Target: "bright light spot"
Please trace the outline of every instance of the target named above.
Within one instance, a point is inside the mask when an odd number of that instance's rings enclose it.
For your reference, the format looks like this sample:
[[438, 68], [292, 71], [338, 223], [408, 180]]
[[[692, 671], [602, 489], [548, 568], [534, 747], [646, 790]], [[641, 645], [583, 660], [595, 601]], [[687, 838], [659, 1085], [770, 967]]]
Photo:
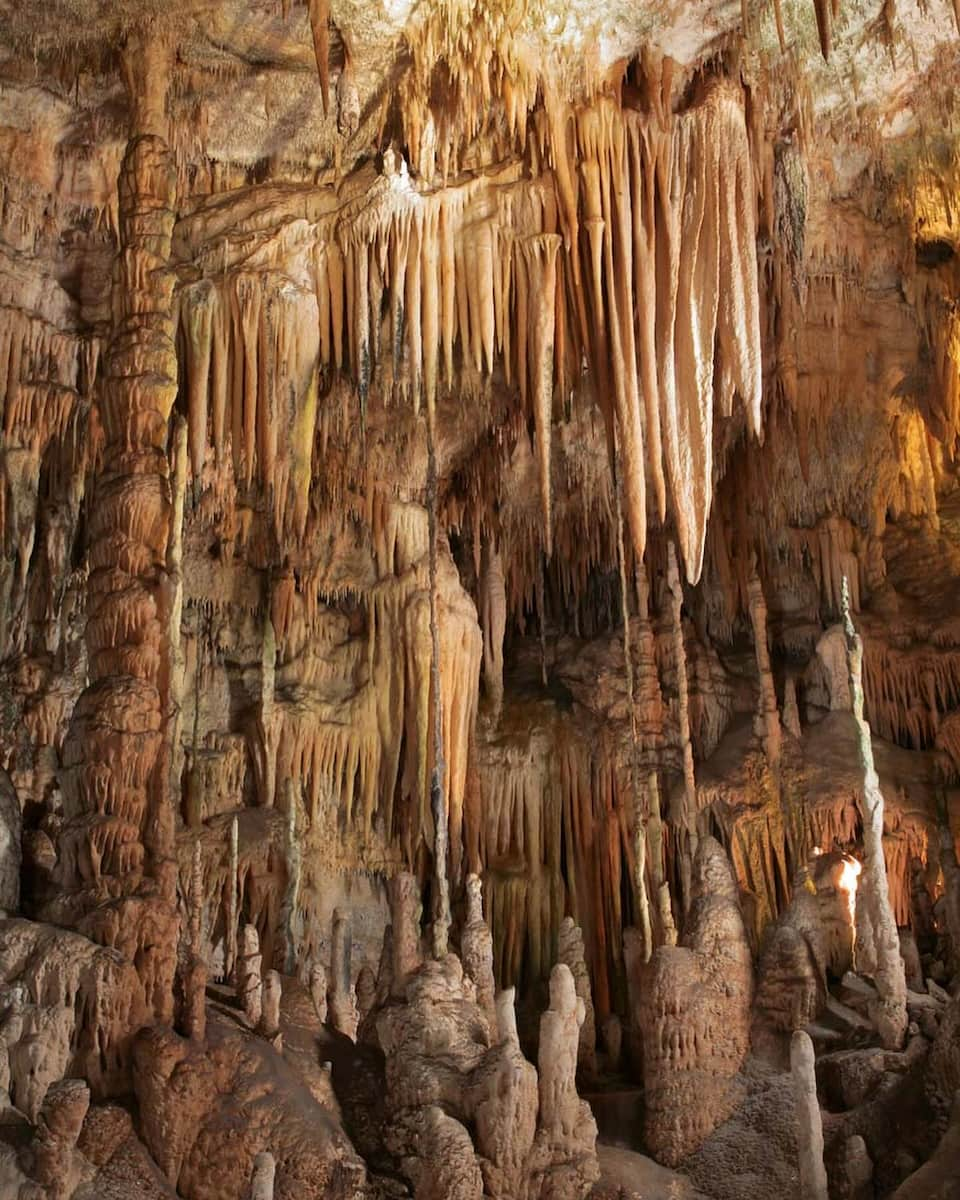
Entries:
[[862, 869], [861, 865], [857, 860], [851, 859], [844, 862], [841, 870], [840, 881], [840, 886], [844, 891], [856, 892], [857, 881]]

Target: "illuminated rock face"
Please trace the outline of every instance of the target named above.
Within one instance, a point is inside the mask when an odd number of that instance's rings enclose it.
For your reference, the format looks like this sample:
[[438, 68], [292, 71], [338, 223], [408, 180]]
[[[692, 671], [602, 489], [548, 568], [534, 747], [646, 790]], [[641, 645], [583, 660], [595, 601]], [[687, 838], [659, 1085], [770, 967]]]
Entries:
[[[43, 12], [0, 1], [0, 917], [0, 1092], [30, 1124], [0, 1148], [0, 1179], [33, 1198], [128, 1194], [132, 1178], [152, 1197], [372, 1197], [402, 1186], [415, 1196], [573, 1200], [597, 1181], [596, 1126], [576, 1087], [615, 1067], [648, 1093], [643, 1146], [666, 1164], [707, 1163], [742, 1116], [755, 1120], [762, 1054], [749, 1059], [751, 1025], [775, 1041], [824, 1015], [830, 986], [850, 967], [886, 1072], [923, 1070], [924, 1120], [945, 1131], [955, 1074], [949, 989], [960, 965], [960, 648], [956, 469], [960, 403], [956, 5], [746, 5], [515, 4], [512, 0], [179, 4], [51, 0]], [[857, 1107], [822, 1132], [832, 1191], [873, 1163], [879, 1187], [903, 1173]], [[822, 1190], [809, 1055], [802, 1056], [804, 1176]], [[710, 1184], [723, 1198], [740, 1187], [728, 1160]], [[916, 948], [906, 990], [897, 925]], [[904, 1132], [903, 1163], [933, 1149]], [[748, 1169], [786, 1200], [778, 1174]]]

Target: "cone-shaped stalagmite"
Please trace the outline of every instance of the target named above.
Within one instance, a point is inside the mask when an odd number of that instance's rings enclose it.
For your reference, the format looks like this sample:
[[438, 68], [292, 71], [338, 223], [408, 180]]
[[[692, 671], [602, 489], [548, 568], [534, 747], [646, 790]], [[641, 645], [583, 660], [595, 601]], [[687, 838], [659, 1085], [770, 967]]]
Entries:
[[861, 765], [864, 774], [863, 801], [864, 868], [859, 890], [859, 899], [866, 907], [873, 933], [878, 1000], [874, 1017], [884, 1046], [890, 1049], [900, 1049], [907, 1027], [906, 984], [897, 926], [891, 906], [883, 845], [884, 801], [874, 763], [870, 728], [864, 717], [862, 673], [863, 645], [850, 616], [848, 585], [843, 577], [843, 615], [847, 644], [850, 684]]

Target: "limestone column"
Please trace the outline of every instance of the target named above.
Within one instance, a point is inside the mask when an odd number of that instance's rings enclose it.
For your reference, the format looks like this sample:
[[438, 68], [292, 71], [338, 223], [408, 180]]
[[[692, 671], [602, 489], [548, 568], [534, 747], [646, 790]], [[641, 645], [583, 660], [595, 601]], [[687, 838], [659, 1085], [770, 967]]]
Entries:
[[754, 637], [755, 652], [759, 678], [760, 696], [758, 710], [758, 719], [765, 754], [771, 771], [776, 772], [780, 762], [781, 740], [781, 728], [768, 646], [767, 611], [761, 581], [754, 569], [748, 583], [748, 602]]
[[352, 1039], [356, 1039], [358, 1018], [354, 994], [351, 985], [351, 961], [352, 935], [348, 916], [340, 909], [335, 909], [333, 917], [331, 948], [331, 977], [328, 998], [329, 1023], [335, 1029]]
[[248, 1022], [253, 1028], [259, 1024], [262, 1013], [262, 960], [257, 929], [249, 924], [244, 926], [237, 968], [237, 992]]
[[281, 1049], [280, 1018], [280, 1007], [282, 992], [282, 983], [280, 974], [275, 970], [269, 970], [263, 980], [261, 1014], [259, 1025], [259, 1032], [274, 1044], [277, 1049]]
[[86, 933], [136, 963], [149, 1008], [161, 1022], [172, 1019], [177, 938], [173, 794], [169, 786], [171, 748], [163, 730], [172, 675], [168, 608], [172, 598], [166, 572], [172, 505], [167, 449], [171, 412], [178, 389], [172, 299], [175, 280], [169, 266], [176, 200], [176, 167], [165, 137], [165, 105], [171, 47], [154, 35], [127, 44], [122, 59], [131, 107], [131, 133], [118, 180], [119, 250], [114, 270], [111, 332], [98, 408], [103, 434], [103, 448], [89, 521], [86, 647], [89, 683], [77, 702], [64, 750], [63, 792], [66, 820], [61, 842], [60, 883], [73, 902], [58, 918], [81, 922]]
[[682, 621], [683, 592], [673, 542], [668, 544], [668, 567], [667, 578], [671, 599], [672, 629], [677, 678], [679, 728], [683, 768], [684, 792], [680, 826], [676, 832], [680, 848], [680, 865], [684, 894], [684, 909], [689, 908], [691, 888], [692, 867], [697, 848], [697, 804], [692, 743], [690, 733], [688, 700], [689, 690]]
[[421, 909], [420, 893], [416, 878], [408, 873], [400, 873], [390, 879], [389, 890], [392, 935], [391, 946], [392, 954], [391, 995], [397, 998], [403, 998], [408, 977], [421, 963], [419, 917]]
[[890, 901], [883, 845], [884, 801], [874, 763], [870, 728], [864, 716], [864, 699], [862, 681], [862, 642], [852, 623], [847, 582], [845, 576], [842, 585], [842, 603], [853, 711], [857, 727], [861, 765], [864, 772], [863, 807], [864, 868], [859, 890], [868, 912], [873, 932], [876, 967], [874, 980], [878, 994], [876, 1010], [873, 1014], [883, 1045], [889, 1049], [898, 1049], [902, 1046], [907, 1026], [906, 983], [897, 927]]

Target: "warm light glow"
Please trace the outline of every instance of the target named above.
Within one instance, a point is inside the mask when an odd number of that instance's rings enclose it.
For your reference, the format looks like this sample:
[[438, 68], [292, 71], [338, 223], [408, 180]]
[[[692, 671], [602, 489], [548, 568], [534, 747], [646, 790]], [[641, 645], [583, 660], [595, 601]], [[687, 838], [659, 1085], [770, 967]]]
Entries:
[[862, 866], [860, 862], [853, 859], [846, 860], [841, 869], [839, 885], [841, 889], [855, 894], [857, 886], [857, 880], [862, 870]]

